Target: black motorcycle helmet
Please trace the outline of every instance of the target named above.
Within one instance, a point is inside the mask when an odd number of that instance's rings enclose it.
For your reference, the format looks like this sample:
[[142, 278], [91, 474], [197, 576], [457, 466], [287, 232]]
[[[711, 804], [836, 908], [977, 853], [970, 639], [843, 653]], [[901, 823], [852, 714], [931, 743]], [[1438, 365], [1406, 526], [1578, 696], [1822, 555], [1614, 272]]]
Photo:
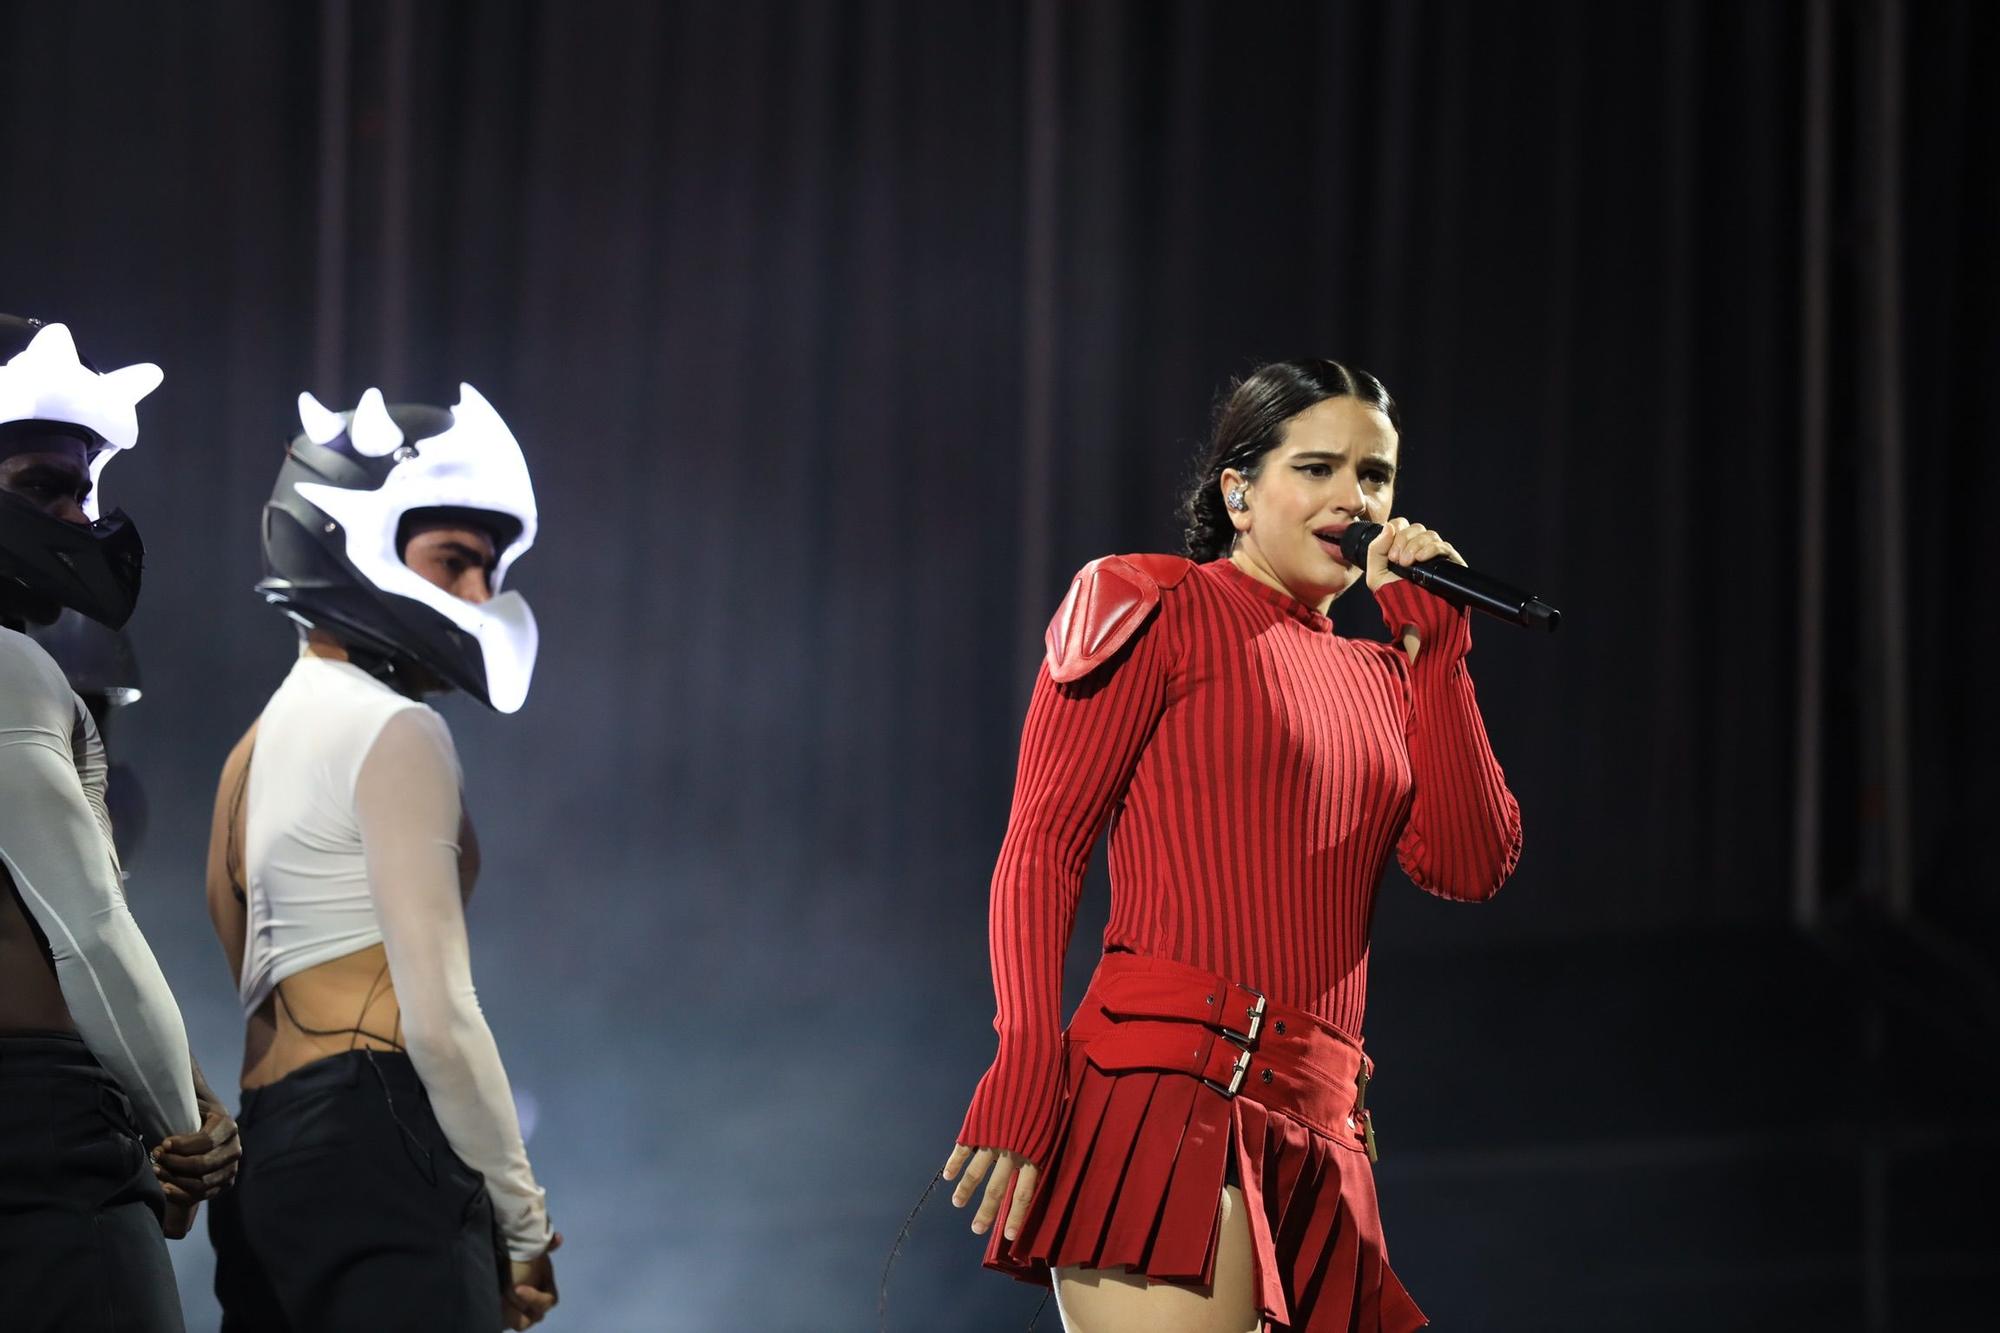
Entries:
[[[424, 404], [388, 404], [371, 388], [351, 413], [331, 412], [309, 394], [300, 395], [301, 433], [292, 440], [262, 521], [265, 576], [256, 590], [303, 625], [325, 627], [343, 640], [356, 663], [393, 685], [410, 676], [410, 664], [502, 713], [515, 712], [525, 699], [539, 642], [534, 616], [519, 592], [502, 591], [508, 568], [535, 540], [537, 516], [530, 478], [518, 444], [495, 410], [470, 385], [461, 385], [459, 402], [450, 409]], [[448, 517], [488, 531], [496, 550], [491, 601], [475, 606], [434, 587], [401, 562], [409, 523], [425, 516]]]

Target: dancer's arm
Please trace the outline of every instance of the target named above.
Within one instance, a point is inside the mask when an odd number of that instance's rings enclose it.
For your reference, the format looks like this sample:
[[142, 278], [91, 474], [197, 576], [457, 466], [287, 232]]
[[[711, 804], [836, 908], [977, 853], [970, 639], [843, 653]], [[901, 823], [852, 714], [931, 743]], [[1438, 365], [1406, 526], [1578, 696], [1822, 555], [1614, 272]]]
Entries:
[[130, 1097], [147, 1142], [196, 1129], [197, 1117], [186, 1031], [170, 990], [125, 901], [104, 808], [102, 747], [89, 716], [46, 654], [0, 644], [0, 854], [24, 905], [47, 940], [60, 990], [81, 1038]]
[[474, 990], [459, 880], [460, 772], [444, 721], [428, 709], [408, 708], [393, 715], [376, 737], [356, 778], [355, 801], [370, 885], [401, 1013], [407, 1049], [452, 1149], [486, 1180], [510, 1255], [519, 1262], [534, 1259], [548, 1250], [551, 1236], [544, 1195], [529, 1167], [507, 1076]]

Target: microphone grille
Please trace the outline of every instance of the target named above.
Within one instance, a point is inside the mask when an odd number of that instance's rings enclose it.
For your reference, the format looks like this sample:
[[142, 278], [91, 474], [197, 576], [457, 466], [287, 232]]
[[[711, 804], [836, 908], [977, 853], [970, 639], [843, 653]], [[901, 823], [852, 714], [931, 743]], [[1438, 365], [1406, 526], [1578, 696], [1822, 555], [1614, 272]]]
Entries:
[[1367, 549], [1382, 531], [1382, 524], [1367, 521], [1357, 521], [1350, 524], [1341, 534], [1340, 543], [1342, 553], [1350, 563], [1358, 567], [1365, 567], [1367, 559]]

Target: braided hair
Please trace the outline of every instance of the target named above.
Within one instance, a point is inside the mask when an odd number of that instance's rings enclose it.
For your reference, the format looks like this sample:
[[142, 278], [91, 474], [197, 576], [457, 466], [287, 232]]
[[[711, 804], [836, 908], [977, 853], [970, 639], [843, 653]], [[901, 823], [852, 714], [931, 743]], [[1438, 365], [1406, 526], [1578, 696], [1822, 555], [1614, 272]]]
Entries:
[[1231, 551], [1236, 535], [1221, 493], [1220, 478], [1230, 468], [1254, 480], [1265, 455], [1282, 441], [1286, 422], [1320, 402], [1349, 395], [1382, 412], [1400, 433], [1401, 426], [1398, 406], [1384, 385], [1371, 373], [1328, 359], [1302, 359], [1266, 363], [1233, 383], [1217, 401], [1210, 443], [1195, 479], [1182, 500], [1187, 556], [1200, 563], [1219, 559]]

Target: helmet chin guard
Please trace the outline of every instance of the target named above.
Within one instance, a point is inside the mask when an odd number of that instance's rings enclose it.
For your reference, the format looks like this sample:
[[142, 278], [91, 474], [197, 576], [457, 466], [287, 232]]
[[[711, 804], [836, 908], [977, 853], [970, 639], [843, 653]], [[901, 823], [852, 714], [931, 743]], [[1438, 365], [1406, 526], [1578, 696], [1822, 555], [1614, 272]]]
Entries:
[[134, 612], [142, 580], [143, 546], [137, 530], [120, 510], [85, 527], [52, 517], [20, 497], [0, 491], [0, 591], [0, 600], [31, 623], [51, 624], [66, 606], [113, 630], [122, 628]]
[[[449, 410], [423, 405], [386, 405], [378, 389], [369, 388], [351, 414], [333, 413], [308, 394], [299, 395], [302, 435], [293, 441], [264, 517], [265, 578], [257, 589], [303, 624], [327, 627], [369, 655], [379, 656], [391, 675], [415, 666], [506, 714], [519, 710], [527, 695], [538, 646], [536, 619], [520, 593], [502, 590], [508, 569], [535, 540], [537, 515], [531, 480], [519, 445], [497, 412], [471, 385], [460, 384], [460, 401]], [[486, 603], [473, 604], [434, 585], [404, 564], [398, 538], [405, 515], [427, 509], [468, 510], [494, 519], [497, 558], [490, 581], [495, 595]]]
[[109, 460], [138, 441], [136, 404], [159, 385], [163, 377], [158, 366], [144, 362], [101, 374], [80, 357], [68, 327], [0, 315], [0, 397], [0, 426], [45, 422], [77, 437], [85, 445], [92, 488], [83, 505], [88, 526], [57, 519], [20, 496], [0, 493], [0, 599], [26, 619], [47, 623], [65, 606], [115, 629], [123, 626], [137, 606], [144, 552], [137, 530], [121, 511], [99, 517], [100, 480]]

